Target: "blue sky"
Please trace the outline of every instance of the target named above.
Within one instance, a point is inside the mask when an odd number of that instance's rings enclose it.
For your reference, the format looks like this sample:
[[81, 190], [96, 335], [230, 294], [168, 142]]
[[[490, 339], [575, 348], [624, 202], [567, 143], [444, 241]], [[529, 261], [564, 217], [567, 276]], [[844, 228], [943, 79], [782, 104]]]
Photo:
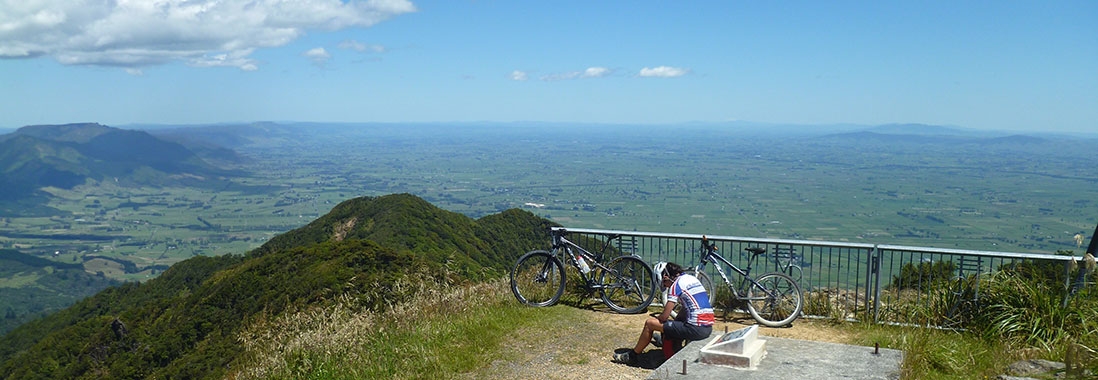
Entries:
[[741, 2], [737, 1], [409, 1], [267, 0], [241, 1], [189, 0], [0, 0], [0, 128], [87, 121], [116, 125], [139, 123], [179, 124], [263, 121], [369, 122], [529, 121], [620, 123], [656, 123], [742, 121], [800, 124], [854, 123], [858, 124], [923, 123], [981, 129], [1098, 132], [1098, 1], [888, 1]]

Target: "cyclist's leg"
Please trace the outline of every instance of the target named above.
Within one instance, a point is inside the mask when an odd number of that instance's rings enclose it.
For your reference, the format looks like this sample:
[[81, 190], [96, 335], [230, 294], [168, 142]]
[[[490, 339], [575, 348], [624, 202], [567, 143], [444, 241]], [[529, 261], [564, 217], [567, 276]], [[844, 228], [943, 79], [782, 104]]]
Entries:
[[684, 341], [683, 337], [688, 333], [685, 330], [685, 323], [678, 320], [669, 320], [663, 324], [664, 327], [662, 335], [663, 346], [662, 347], [665, 359], [668, 359], [681, 349]]
[[677, 320], [669, 320], [663, 324], [663, 331], [662, 333], [665, 358], [668, 358], [683, 347], [690, 341], [702, 340], [708, 338], [712, 331], [712, 326], [700, 326], [694, 325]]

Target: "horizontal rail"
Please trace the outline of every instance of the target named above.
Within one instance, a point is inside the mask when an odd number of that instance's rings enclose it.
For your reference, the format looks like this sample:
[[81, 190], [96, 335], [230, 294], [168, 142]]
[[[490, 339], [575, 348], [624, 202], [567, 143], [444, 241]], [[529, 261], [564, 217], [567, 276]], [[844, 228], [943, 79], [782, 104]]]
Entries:
[[657, 238], [686, 239], [695, 239], [699, 240], [704, 236], [711, 240], [784, 245], [807, 245], [843, 248], [889, 250], [936, 254], [979, 256], [1020, 259], [1027, 259], [1061, 261], [1081, 260], [1082, 256], [1030, 253], [971, 250], [910, 246], [885, 244], [839, 242], [808, 240], [778, 239], [700, 234], [668, 233], [577, 228], [552, 227], [552, 230], [563, 230], [576, 233], [603, 235], [616, 235]]
[[[1064, 287], [1068, 288], [1073, 261], [1082, 260], [1082, 256], [919, 247], [901, 245], [762, 238], [732, 236], [554, 227], [553, 231], [564, 231], [581, 237], [572, 240], [597, 247], [613, 247], [617, 253], [636, 255], [653, 265], [657, 261], [674, 262], [688, 268], [698, 264], [702, 251], [701, 240], [703, 236], [719, 246], [718, 250], [723, 257], [741, 268], [752, 267], [752, 277], [767, 272], [783, 272], [796, 279], [805, 293], [806, 302], [805, 315], [816, 317], [871, 320], [876, 322], [912, 324], [945, 327], [940, 314], [943, 308], [951, 308], [940, 300], [942, 281], [954, 281], [960, 278], [974, 278], [978, 284], [980, 277], [1027, 262], [1043, 263], [1055, 266], [1064, 277]], [[758, 257], [743, 252], [750, 247], [767, 248], [767, 254]], [[719, 280], [711, 265], [706, 273], [715, 281]], [[973, 288], [968, 294], [979, 298], [980, 288]]]

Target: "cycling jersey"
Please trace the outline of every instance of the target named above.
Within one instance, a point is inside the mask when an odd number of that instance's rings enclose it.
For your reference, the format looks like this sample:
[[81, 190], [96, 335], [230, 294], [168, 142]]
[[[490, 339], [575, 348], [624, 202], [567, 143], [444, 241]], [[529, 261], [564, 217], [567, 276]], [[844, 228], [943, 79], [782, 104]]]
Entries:
[[675, 302], [683, 306], [683, 311], [687, 316], [684, 321], [687, 323], [698, 326], [712, 326], [715, 321], [714, 311], [711, 305], [707, 291], [699, 280], [695, 276], [684, 273], [677, 277], [670, 289], [670, 293], [669, 302]]

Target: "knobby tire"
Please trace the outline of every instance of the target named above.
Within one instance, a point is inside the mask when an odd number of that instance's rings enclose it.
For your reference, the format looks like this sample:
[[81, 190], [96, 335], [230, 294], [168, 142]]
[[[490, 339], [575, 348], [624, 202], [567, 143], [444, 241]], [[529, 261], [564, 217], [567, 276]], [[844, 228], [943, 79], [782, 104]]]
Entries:
[[651, 267], [645, 261], [633, 256], [622, 256], [612, 260], [608, 266], [609, 270], [602, 271], [599, 282], [602, 286], [602, 298], [604, 303], [613, 310], [619, 313], [630, 314], [637, 313], [647, 309], [655, 297], [658, 290], [658, 286]]
[[803, 307], [803, 296], [797, 283], [790, 276], [783, 273], [774, 272], [761, 275], [756, 280], [759, 285], [751, 284], [747, 290], [747, 308], [750, 315], [761, 324], [770, 327], [780, 327], [788, 325], [801, 315]]
[[559, 301], [565, 288], [565, 278], [564, 267], [558, 258], [550, 252], [542, 250], [535, 250], [527, 253], [519, 259], [511, 273], [510, 279], [511, 289], [518, 302], [529, 306], [538, 307], [552, 306]]

